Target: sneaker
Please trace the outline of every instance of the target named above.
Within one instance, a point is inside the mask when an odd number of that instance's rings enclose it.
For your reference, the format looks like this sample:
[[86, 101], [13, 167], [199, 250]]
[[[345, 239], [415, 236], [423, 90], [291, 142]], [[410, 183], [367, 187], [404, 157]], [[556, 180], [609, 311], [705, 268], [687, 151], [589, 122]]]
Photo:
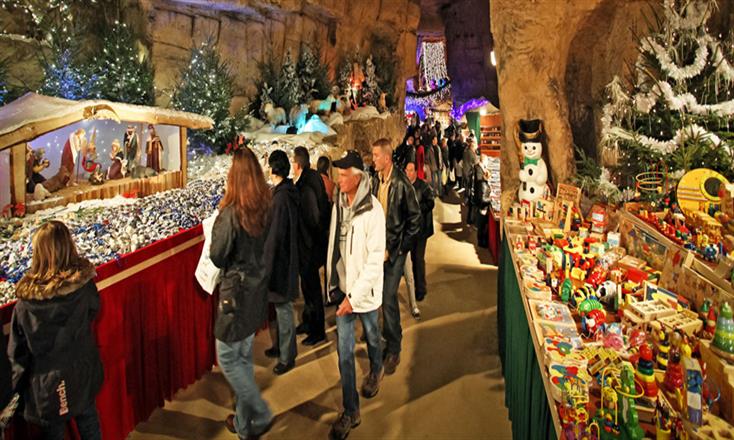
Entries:
[[310, 335], [301, 342], [303, 345], [308, 346], [313, 346], [325, 341], [326, 339], [325, 335], [321, 334], [323, 335]]
[[268, 432], [270, 431], [274, 424], [275, 418], [272, 418], [270, 422], [263, 430], [256, 434], [251, 434], [246, 437], [246, 440], [257, 440], [259, 439]]
[[270, 348], [265, 350], [264, 354], [265, 352], [266, 357], [271, 358], [278, 358], [280, 354], [279, 349], [276, 347], [272, 347]]
[[386, 375], [390, 375], [394, 374], [397, 367], [400, 363], [400, 354], [387, 354], [384, 361], [384, 372]]
[[343, 440], [347, 438], [351, 429], [356, 428], [361, 422], [360, 413], [350, 416], [343, 412], [334, 423], [329, 434], [329, 438], [333, 440]]
[[420, 310], [416, 307], [412, 309], [411, 313], [414, 319], [418, 321], [420, 321], [421, 317]]
[[371, 373], [366, 376], [363, 382], [361, 390], [363, 397], [368, 399], [374, 397], [378, 394], [380, 386], [381, 381], [384, 375], [384, 369], [381, 369], [379, 373]]
[[292, 362], [288, 364], [283, 364], [279, 362], [273, 369], [273, 373], [277, 375], [281, 375], [286, 373], [291, 370], [295, 367], [295, 362]]
[[296, 333], [297, 335], [304, 334], [308, 333], [308, 326], [304, 323], [300, 323], [296, 328]]

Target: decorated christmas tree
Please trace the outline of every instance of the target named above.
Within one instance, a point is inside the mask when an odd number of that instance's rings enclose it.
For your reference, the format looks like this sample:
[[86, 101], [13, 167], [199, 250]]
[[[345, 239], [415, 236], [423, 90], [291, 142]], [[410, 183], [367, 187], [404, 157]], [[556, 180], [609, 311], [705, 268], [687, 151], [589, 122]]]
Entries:
[[137, 104], [152, 105], [154, 101], [154, 87], [153, 83], [154, 73], [152, 64], [149, 59], [138, 50], [137, 43], [131, 30], [126, 24], [117, 22], [109, 31], [104, 40], [101, 55], [96, 59], [95, 63], [99, 78], [97, 85], [98, 94], [100, 98], [121, 102]]
[[659, 171], [675, 178], [692, 169], [703, 167], [713, 168], [730, 178], [734, 176], [732, 166], [734, 135], [731, 130], [731, 118], [734, 113], [734, 70], [729, 60], [733, 59], [732, 43], [724, 43], [707, 32], [707, 21], [716, 6], [716, 0], [664, 0], [663, 16], [656, 15], [648, 36], [639, 37], [640, 54], [634, 66], [634, 73], [626, 84], [616, 76], [607, 88], [609, 99], [603, 110], [602, 123], [602, 145], [616, 155], [615, 181], [627, 186], [633, 186], [637, 175], [649, 171]]
[[301, 103], [304, 97], [301, 81], [299, 77], [295, 63], [294, 63], [290, 49], [288, 49], [282, 64], [277, 87], [280, 91], [282, 97], [282, 101], [278, 102], [288, 113], [293, 106]]
[[345, 56], [340, 65], [337, 76], [337, 84], [342, 92], [343, 93], [347, 93], [353, 86], [352, 82], [353, 76], [353, 66], [357, 58], [354, 56]]
[[85, 99], [94, 97], [97, 77], [88, 66], [81, 64], [72, 48], [53, 47], [50, 57], [42, 59], [42, 64], [44, 71], [44, 80], [39, 90], [41, 94], [75, 100]]
[[732, 310], [730, 306], [726, 301], [720, 307], [714, 335], [713, 344], [714, 349], [720, 354], [730, 356], [734, 356], [734, 320], [732, 317]]
[[211, 117], [214, 121], [214, 128], [207, 130], [192, 131], [189, 136], [190, 143], [195, 149], [224, 151], [227, 143], [232, 141], [234, 134], [231, 129], [229, 109], [233, 94], [233, 78], [228, 64], [221, 59], [211, 39], [192, 49], [190, 62], [181, 72], [171, 102], [171, 107], [176, 109], [200, 114]]
[[319, 60], [320, 49], [312, 49], [309, 45], [303, 44], [301, 48], [300, 56], [297, 68], [299, 79], [300, 77], [304, 100], [308, 102], [313, 99], [323, 99], [329, 94], [331, 86], [328, 76], [328, 65], [321, 64]]
[[372, 56], [369, 56], [365, 63], [365, 79], [368, 86], [373, 96], [373, 100], [372, 105], [377, 105], [377, 101], [379, 97], [382, 92], [379, 85], [377, 75], [375, 71], [375, 65], [373, 62]]

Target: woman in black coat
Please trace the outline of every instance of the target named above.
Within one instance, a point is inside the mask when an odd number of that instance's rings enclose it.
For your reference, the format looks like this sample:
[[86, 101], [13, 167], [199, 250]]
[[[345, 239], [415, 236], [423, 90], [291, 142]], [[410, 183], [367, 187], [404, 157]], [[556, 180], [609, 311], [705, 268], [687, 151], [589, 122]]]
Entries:
[[41, 426], [47, 439], [64, 439], [66, 421], [74, 417], [82, 439], [100, 439], [101, 435], [95, 400], [103, 381], [103, 370], [92, 326], [99, 309], [99, 295], [93, 279], [96, 275], [94, 267], [88, 260], [79, 257], [70, 233], [64, 223], [52, 221], [41, 226], [34, 236], [32, 266], [17, 285], [16, 294], [19, 300], [13, 312], [8, 352], [13, 370], [13, 386], [23, 397], [25, 419]]
[[[268, 300], [275, 305], [278, 329], [277, 336], [278, 344], [266, 352], [266, 354], [280, 359], [272, 371], [280, 376], [294, 367], [297, 353], [296, 336], [293, 309], [293, 301], [297, 298], [299, 291], [298, 277], [299, 271], [299, 259], [298, 244], [300, 239], [298, 234], [299, 222], [299, 192], [288, 176], [290, 172], [290, 164], [287, 154], [281, 150], [275, 150], [270, 155], [268, 161], [271, 173], [271, 182], [274, 186], [270, 229], [265, 246], [265, 254], [270, 276]], [[276, 325], [271, 321], [271, 326]]]
[[273, 418], [272, 412], [262, 397], [255, 381], [252, 351], [255, 332], [266, 320], [268, 280], [264, 251], [267, 234], [271, 201], [271, 192], [265, 181], [263, 172], [255, 155], [245, 146], [235, 151], [228, 176], [225, 194], [220, 205], [220, 212], [213, 224], [210, 257], [214, 265], [222, 269], [217, 315], [215, 325], [216, 351], [219, 364], [225, 377], [232, 387], [236, 397], [236, 413], [227, 417], [225, 424], [228, 430], [242, 438], [261, 435], [270, 429]]

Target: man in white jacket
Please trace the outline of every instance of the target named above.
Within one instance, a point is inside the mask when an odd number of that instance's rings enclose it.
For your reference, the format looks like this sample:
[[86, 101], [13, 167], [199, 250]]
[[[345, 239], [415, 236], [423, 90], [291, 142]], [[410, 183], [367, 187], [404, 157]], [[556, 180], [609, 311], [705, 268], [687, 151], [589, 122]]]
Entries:
[[339, 173], [339, 178], [331, 220], [327, 261], [327, 304], [338, 304], [337, 316], [338, 354], [342, 387], [344, 411], [332, 426], [330, 438], [342, 440], [347, 437], [351, 429], [360, 424], [359, 397], [357, 390], [354, 352], [355, 344], [355, 321], [359, 318], [363, 325], [367, 340], [370, 370], [362, 385], [362, 395], [366, 398], [372, 398], [378, 393], [381, 380], [384, 374], [378, 317], [378, 310], [382, 304], [383, 266], [386, 245], [384, 213], [380, 203], [370, 192], [370, 182], [360, 155], [355, 151], [349, 151], [345, 157], [332, 163]]

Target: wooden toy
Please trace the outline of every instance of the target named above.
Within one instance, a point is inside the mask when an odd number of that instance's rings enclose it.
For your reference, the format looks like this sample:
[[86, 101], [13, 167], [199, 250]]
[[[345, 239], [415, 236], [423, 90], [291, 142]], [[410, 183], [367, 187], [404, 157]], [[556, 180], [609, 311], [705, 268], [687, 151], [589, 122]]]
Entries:
[[547, 301], [529, 300], [529, 304], [531, 308], [534, 319], [547, 322], [556, 323], [567, 323], [574, 324], [574, 322], [570, 311], [566, 305], [560, 303]]
[[662, 317], [656, 320], [667, 328], [674, 331], [680, 331], [690, 336], [701, 330], [703, 323], [698, 318], [697, 313], [685, 309], [673, 315]]
[[662, 317], [675, 315], [677, 312], [666, 304], [656, 300], [649, 301], [640, 301], [631, 303], [629, 309], [641, 318], [645, 322], [649, 322]]

